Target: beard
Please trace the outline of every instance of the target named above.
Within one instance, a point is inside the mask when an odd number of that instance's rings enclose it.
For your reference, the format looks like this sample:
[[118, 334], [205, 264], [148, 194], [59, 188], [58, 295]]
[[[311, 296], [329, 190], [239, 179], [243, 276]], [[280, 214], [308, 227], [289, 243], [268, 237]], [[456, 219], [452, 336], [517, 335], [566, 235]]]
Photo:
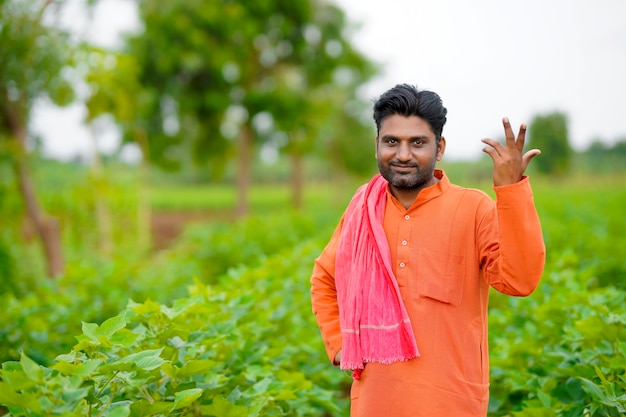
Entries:
[[[394, 187], [398, 189], [414, 190], [424, 188], [429, 185], [433, 178], [436, 161], [435, 157], [431, 162], [425, 166], [420, 166], [415, 163], [402, 163], [398, 161], [391, 161], [386, 164], [378, 160], [377, 162], [380, 174]], [[412, 168], [412, 171], [405, 173], [395, 171], [400, 168]]]

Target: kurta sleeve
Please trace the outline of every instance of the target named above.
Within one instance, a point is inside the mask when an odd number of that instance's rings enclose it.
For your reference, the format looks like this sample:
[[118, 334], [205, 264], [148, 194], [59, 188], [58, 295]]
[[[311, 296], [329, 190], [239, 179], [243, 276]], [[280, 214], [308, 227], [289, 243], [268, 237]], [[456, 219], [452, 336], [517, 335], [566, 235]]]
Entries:
[[493, 187], [496, 194], [496, 205], [490, 209], [486, 211], [478, 229], [478, 235], [482, 266], [485, 279], [496, 290], [505, 294], [517, 296], [526, 296], [533, 292], [540, 280], [545, 264], [545, 247], [539, 218], [534, 203], [532, 192], [528, 178], [524, 177], [517, 183], [505, 186]]
[[311, 294], [312, 308], [317, 320], [328, 356], [335, 366], [340, 364], [334, 362], [335, 355], [341, 350], [342, 342], [339, 315], [339, 310], [334, 276], [335, 272], [335, 261], [336, 253], [340, 237], [343, 218], [335, 230], [329, 242], [319, 257], [315, 260], [312, 275], [310, 280], [311, 284]]

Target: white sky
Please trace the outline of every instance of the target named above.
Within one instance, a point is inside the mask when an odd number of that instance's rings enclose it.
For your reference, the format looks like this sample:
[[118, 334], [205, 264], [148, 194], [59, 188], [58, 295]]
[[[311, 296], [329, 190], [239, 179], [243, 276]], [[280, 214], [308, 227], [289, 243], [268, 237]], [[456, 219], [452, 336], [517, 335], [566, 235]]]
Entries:
[[[372, 99], [397, 83], [410, 83], [439, 93], [448, 109], [448, 122], [444, 130], [448, 145], [445, 156], [449, 159], [464, 159], [480, 155], [482, 137], [501, 138], [501, 118], [507, 115], [515, 126], [530, 121], [533, 115], [558, 110], [569, 115], [570, 141], [576, 149], [584, 149], [595, 137], [611, 143], [626, 136], [625, 116], [626, 74], [626, 0], [387, 0], [383, 2], [364, 0], [333, 0], [345, 10], [349, 21], [361, 25], [350, 35], [358, 49], [380, 64], [382, 75], [361, 89], [365, 99]], [[88, 152], [90, 143], [80, 125], [82, 111], [78, 105], [64, 111], [36, 111], [33, 124], [45, 139], [45, 151], [59, 158]], [[114, 45], [117, 41], [115, 28], [131, 28], [136, 18], [131, 0], [101, 0], [96, 21], [83, 29], [104, 45]], [[102, 146], [105, 150], [113, 148], [116, 142], [114, 135], [106, 135]]]

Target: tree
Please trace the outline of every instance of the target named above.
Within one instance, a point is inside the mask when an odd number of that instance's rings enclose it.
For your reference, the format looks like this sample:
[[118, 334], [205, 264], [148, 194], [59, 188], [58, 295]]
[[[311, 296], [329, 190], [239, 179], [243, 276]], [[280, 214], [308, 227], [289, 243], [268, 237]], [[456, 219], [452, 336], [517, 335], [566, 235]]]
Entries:
[[137, 242], [141, 251], [149, 250], [151, 239], [151, 221], [152, 215], [150, 197], [150, 186], [149, 175], [153, 151], [150, 143], [149, 126], [145, 119], [152, 113], [151, 109], [158, 106], [158, 97], [150, 90], [142, 87], [139, 83], [139, 69], [137, 61], [134, 56], [127, 54], [95, 48], [89, 48], [86, 52], [90, 57], [84, 61], [92, 64], [86, 69], [86, 80], [90, 91], [86, 101], [87, 107], [87, 122], [91, 124], [100, 117], [107, 114], [112, 116], [121, 128], [124, 135], [124, 142], [131, 142], [136, 144], [141, 152], [141, 159], [139, 169], [139, 176], [137, 210]]
[[615, 143], [611, 145], [599, 138], [595, 138], [585, 151], [581, 152], [578, 156], [577, 167], [581, 166], [588, 171], [596, 174], [605, 173], [616, 173], [623, 172], [625, 168], [624, 161], [626, 158], [626, 138], [618, 138]]
[[286, 139], [279, 146], [292, 156], [296, 172], [301, 172], [301, 158], [315, 147], [315, 133], [331, 119], [318, 112], [323, 105], [335, 111], [342, 111], [343, 105], [336, 107], [337, 91], [353, 90], [373, 73], [372, 67], [366, 59], [354, 50], [343, 36], [345, 21], [342, 11], [322, 0], [264, 0], [252, 2], [144, 0], [140, 4], [140, 13], [144, 26], [144, 32], [128, 39], [128, 52], [137, 58], [140, 69], [139, 81], [142, 86], [158, 97], [157, 104], [144, 115], [151, 144], [150, 154], [153, 161], [163, 167], [175, 168], [191, 163], [207, 167], [217, 177], [233, 157], [237, 156], [238, 215], [248, 211], [247, 195], [251, 180], [250, 168], [256, 147], [261, 143], [280, 137]]
[[61, 75], [71, 59], [71, 47], [67, 34], [63, 31], [45, 26], [42, 22], [43, 16], [52, 0], [36, 1], [32, 0], [16, 1], [0, 0], [0, 142], [11, 162], [27, 214], [34, 226], [42, 243], [47, 262], [47, 274], [52, 277], [63, 273], [63, 266], [61, 241], [58, 223], [52, 218], [47, 217], [38, 203], [34, 184], [29, 171], [27, 146], [29, 117], [31, 109], [36, 100], [46, 98], [59, 105], [67, 104], [73, 100], [73, 89], [67, 79]]
[[569, 143], [568, 124], [567, 117], [564, 113], [558, 112], [553, 112], [545, 115], [536, 115], [532, 120], [529, 126], [528, 132], [531, 146], [542, 150], [542, 156], [534, 161], [535, 167], [539, 172], [546, 174], [564, 174], [568, 171], [572, 154], [572, 150]]

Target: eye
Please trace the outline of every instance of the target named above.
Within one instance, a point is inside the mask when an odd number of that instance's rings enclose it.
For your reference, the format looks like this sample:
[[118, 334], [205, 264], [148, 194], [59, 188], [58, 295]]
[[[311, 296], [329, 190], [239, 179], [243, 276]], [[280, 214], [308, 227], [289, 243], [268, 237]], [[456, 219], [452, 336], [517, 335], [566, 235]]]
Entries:
[[413, 144], [417, 146], [420, 146], [425, 142], [421, 139], [415, 139], [413, 142]]

